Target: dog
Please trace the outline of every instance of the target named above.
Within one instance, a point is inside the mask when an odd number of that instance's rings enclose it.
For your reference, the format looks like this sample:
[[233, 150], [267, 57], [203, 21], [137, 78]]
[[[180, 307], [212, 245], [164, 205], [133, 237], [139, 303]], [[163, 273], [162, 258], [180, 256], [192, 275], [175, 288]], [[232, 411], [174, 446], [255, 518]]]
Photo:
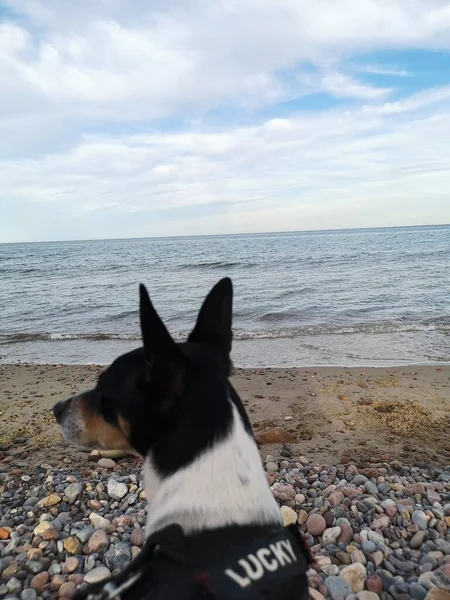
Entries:
[[257, 599], [302, 600], [308, 598], [307, 576], [309, 556], [297, 527], [283, 527], [279, 509], [267, 482], [250, 422], [242, 402], [229, 380], [231, 369], [233, 287], [230, 278], [224, 278], [214, 286], [203, 302], [194, 327], [186, 342], [176, 344], [158, 315], [144, 286], [140, 285], [140, 322], [143, 346], [119, 357], [100, 375], [95, 388], [55, 404], [53, 412], [66, 440], [81, 447], [126, 450], [142, 457], [145, 489], [149, 505], [144, 549], [122, 574], [81, 594], [104, 597], [106, 588], [108, 597], [190, 600], [213, 598], [222, 600]]

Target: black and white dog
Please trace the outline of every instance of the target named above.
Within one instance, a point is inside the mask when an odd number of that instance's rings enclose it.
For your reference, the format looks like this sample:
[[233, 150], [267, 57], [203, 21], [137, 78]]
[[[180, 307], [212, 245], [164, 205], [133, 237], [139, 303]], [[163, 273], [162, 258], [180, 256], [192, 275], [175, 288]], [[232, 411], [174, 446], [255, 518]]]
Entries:
[[87, 590], [93, 597], [98, 592], [105, 597], [172, 599], [216, 598], [221, 600], [266, 598], [295, 600], [308, 598], [307, 582], [308, 556], [296, 527], [283, 528], [278, 506], [267, 483], [249, 420], [239, 396], [230, 383], [232, 332], [232, 282], [228, 277], [220, 281], [207, 296], [200, 310], [195, 327], [185, 343], [175, 343], [155, 310], [144, 286], [140, 285], [140, 317], [143, 347], [120, 356], [100, 376], [95, 388], [56, 404], [54, 413], [66, 439], [72, 443], [89, 448], [120, 449], [129, 450], [143, 457], [146, 494], [149, 503], [145, 548], [124, 572], [105, 584]]

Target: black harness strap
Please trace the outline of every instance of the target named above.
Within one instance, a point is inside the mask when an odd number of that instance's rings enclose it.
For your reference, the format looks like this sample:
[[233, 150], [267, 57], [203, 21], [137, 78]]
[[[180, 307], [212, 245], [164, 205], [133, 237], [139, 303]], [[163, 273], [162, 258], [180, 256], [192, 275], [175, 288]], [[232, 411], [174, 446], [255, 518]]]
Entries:
[[[170, 525], [148, 537], [139, 555], [120, 573], [105, 581], [89, 585], [77, 591], [72, 600], [137, 600], [154, 597], [152, 591], [176, 588], [178, 592], [168, 594], [165, 598], [199, 598], [198, 590], [203, 590], [201, 597], [221, 599], [288, 598], [293, 596], [283, 596], [282, 588], [294, 584], [302, 589], [297, 597], [307, 597], [306, 571], [311, 560], [308, 550], [297, 526], [273, 529], [252, 527], [246, 528], [232, 527], [200, 533], [195, 536], [185, 536], [180, 526]], [[272, 588], [279, 591], [281, 595], [272, 596], [270, 592]], [[187, 589], [198, 591], [191, 595]], [[283, 548], [291, 549], [283, 555]], [[264, 563], [258, 563], [258, 554]], [[242, 571], [243, 563], [247, 570]], [[263, 564], [268, 567], [264, 572]]]

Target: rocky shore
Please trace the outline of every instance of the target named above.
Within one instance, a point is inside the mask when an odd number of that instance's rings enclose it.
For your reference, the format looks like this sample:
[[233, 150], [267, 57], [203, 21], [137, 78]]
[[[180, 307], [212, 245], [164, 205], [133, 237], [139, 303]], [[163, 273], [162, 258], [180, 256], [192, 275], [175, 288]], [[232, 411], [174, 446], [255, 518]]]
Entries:
[[[263, 460], [268, 481], [277, 500], [285, 523], [298, 522], [316, 561], [308, 574], [312, 600], [379, 600], [450, 600], [450, 467], [431, 469], [424, 466], [406, 466], [397, 461], [377, 463], [360, 463], [356, 457], [346, 456], [335, 466], [310, 464], [306, 458], [292, 456], [292, 450], [285, 446], [281, 451], [285, 458], [266, 456]], [[81, 470], [72, 467], [54, 468], [44, 462], [31, 473], [27, 468], [28, 462], [16, 453], [1, 452], [0, 457], [0, 597], [8, 600], [69, 599], [77, 587], [87, 582], [99, 581], [123, 568], [139, 553], [144, 541], [144, 527], [146, 519], [146, 500], [139, 464], [126, 460], [96, 459]]]

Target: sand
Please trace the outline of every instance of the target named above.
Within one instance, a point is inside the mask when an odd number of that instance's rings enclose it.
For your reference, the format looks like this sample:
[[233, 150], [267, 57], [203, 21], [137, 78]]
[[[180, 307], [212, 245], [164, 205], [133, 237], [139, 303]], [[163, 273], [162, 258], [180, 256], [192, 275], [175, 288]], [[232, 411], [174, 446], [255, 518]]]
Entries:
[[[279, 425], [293, 434], [295, 442], [288, 445], [296, 457], [305, 456], [313, 463], [334, 464], [344, 457], [370, 462], [398, 460], [411, 465], [420, 464], [441, 466], [450, 463], [450, 366], [416, 366], [389, 368], [344, 368], [236, 370], [232, 381], [244, 402], [257, 433]], [[0, 451], [7, 450], [10, 455], [26, 453], [25, 468], [33, 469], [45, 462], [55, 466], [62, 464], [86, 464], [87, 456], [64, 441], [50, 411], [55, 402], [92, 386], [103, 367], [96, 365], [0, 365]], [[280, 445], [266, 445], [261, 448], [262, 457], [270, 454], [279, 457]]]

